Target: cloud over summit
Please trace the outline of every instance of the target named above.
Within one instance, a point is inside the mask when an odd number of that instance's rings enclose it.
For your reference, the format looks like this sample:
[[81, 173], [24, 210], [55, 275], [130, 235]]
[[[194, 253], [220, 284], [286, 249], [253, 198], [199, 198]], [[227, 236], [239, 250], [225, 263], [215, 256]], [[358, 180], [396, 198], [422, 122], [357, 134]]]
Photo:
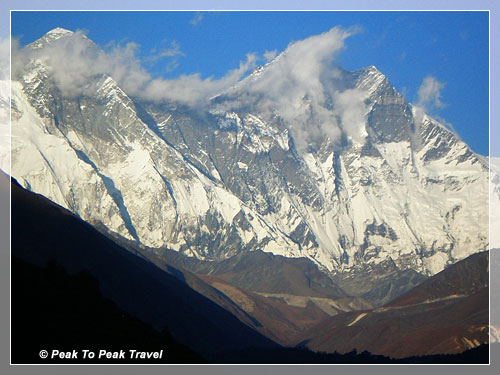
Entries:
[[140, 46], [132, 41], [123, 45], [117, 44], [113, 45], [105, 51], [94, 44], [81, 32], [78, 31], [62, 38], [52, 41], [39, 49], [26, 48], [13, 51], [14, 78], [23, 72], [24, 67], [28, 64], [40, 61], [47, 66], [59, 87], [65, 94], [73, 96], [84, 94], [90, 82], [97, 76], [105, 74], [112, 77], [127, 94], [155, 101], [174, 101], [192, 105], [199, 105], [210, 97], [238, 82], [244, 74], [255, 67], [257, 57], [253, 54], [248, 54], [246, 60], [240, 63], [239, 67], [230, 71], [221, 79], [203, 78], [198, 74], [182, 75], [176, 79], [168, 79], [156, 78], [143, 67], [149, 62], [154, 62], [165, 57], [177, 57], [181, 55], [179, 44], [174, 44], [172, 48], [160, 51], [155, 55], [150, 56], [143, 61], [139, 58], [138, 53]]
[[[321, 141], [326, 137], [337, 143], [343, 134], [353, 141], [362, 141], [365, 136], [366, 94], [360, 90], [339, 86], [341, 70], [335, 66], [335, 59], [345, 45], [345, 40], [358, 30], [335, 27], [327, 32], [291, 43], [284, 52], [275, 57], [276, 51], [266, 51], [262, 57], [250, 52], [237, 68], [230, 70], [221, 78], [203, 78], [200, 73], [182, 75], [175, 79], [156, 78], [144, 68], [148, 61], [156, 61], [165, 57], [177, 57], [182, 55], [181, 46], [175, 43], [171, 49], [158, 51], [158, 56], [154, 55], [141, 60], [138, 53], [140, 46], [132, 42], [122, 45], [113, 45], [105, 51], [94, 44], [80, 31], [55, 40], [39, 49], [24, 48], [13, 53], [15, 75], [21, 73], [24, 65], [31, 61], [43, 61], [48, 67], [60, 89], [67, 95], [85, 94], [90, 82], [97, 77], [104, 74], [111, 76], [127, 94], [151, 101], [173, 101], [199, 108], [208, 105], [213, 97], [232, 90], [261, 98], [259, 105], [262, 113], [277, 111], [288, 124], [299, 148], [306, 149], [311, 142]], [[248, 74], [255, 69], [258, 60], [272, 60], [257, 74]], [[227, 102], [228, 110], [237, 109], [245, 95], [241, 95], [231, 103]]]
[[[341, 70], [335, 65], [335, 60], [339, 52], [344, 48], [346, 39], [358, 30], [354, 29], [347, 30], [339, 27], [334, 27], [328, 31], [291, 44], [255, 77], [249, 76], [240, 85], [242, 90], [262, 96], [261, 106], [277, 110], [280, 116], [286, 120], [290, 126], [298, 147], [304, 149], [311, 143], [322, 141], [326, 135], [334, 142], [338, 142], [343, 132], [352, 141], [360, 141], [367, 135], [364, 128], [366, 111], [365, 100], [368, 94], [361, 90], [343, 87]], [[260, 108], [265, 113], [265, 108]]]

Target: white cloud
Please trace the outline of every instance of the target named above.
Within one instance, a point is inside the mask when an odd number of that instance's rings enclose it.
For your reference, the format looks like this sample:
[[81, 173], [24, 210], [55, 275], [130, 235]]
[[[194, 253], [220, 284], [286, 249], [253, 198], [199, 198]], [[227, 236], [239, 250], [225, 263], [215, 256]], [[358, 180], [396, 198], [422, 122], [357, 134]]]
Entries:
[[[183, 75], [176, 79], [168, 80], [153, 77], [143, 68], [142, 63], [137, 54], [139, 46], [132, 42], [122, 45], [114, 45], [106, 52], [96, 46], [81, 32], [76, 32], [70, 36], [58, 39], [41, 49], [30, 50], [26, 49], [16, 51], [13, 56], [13, 69], [16, 75], [22, 73], [25, 66], [29, 61], [43, 60], [50, 69], [59, 87], [65, 95], [76, 96], [85, 93], [94, 77], [104, 74], [111, 76], [125, 92], [132, 96], [136, 96], [155, 101], [171, 100], [193, 105], [200, 105], [208, 101], [210, 97], [217, 94], [238, 82], [244, 74], [255, 67], [257, 57], [253, 54], [248, 54], [245, 61], [240, 63], [239, 67], [230, 71], [220, 79], [208, 78], [202, 78], [199, 74]], [[168, 56], [181, 56], [180, 47], [174, 43], [171, 48], [160, 51], [156, 56], [151, 57], [152, 60]]]
[[176, 40], [172, 40], [168, 45], [168, 47], [162, 48], [158, 50], [156, 49], [151, 50], [151, 55], [144, 58], [144, 62], [152, 66], [158, 64], [161, 60], [164, 65], [163, 71], [168, 72], [175, 70], [180, 64], [180, 58], [186, 55], [181, 51], [180, 44]]
[[160, 59], [166, 57], [184, 56], [184, 53], [180, 50], [180, 45], [176, 40], [172, 40], [169, 44], [169, 46], [165, 48], [163, 48], [159, 50], [155, 49], [151, 50], [152, 55], [148, 57], [148, 60], [155, 62]]
[[199, 12], [196, 12], [194, 16], [189, 21], [191, 25], [195, 26], [199, 24], [203, 19], [204, 17], [203, 13]]
[[435, 78], [431, 76], [426, 76], [418, 90], [418, 105], [427, 108], [431, 106], [439, 108], [444, 108], [445, 104], [441, 102], [441, 90], [445, 87], [444, 83], [439, 81]]
[[[288, 123], [299, 149], [306, 149], [310, 143], [322, 142], [328, 136], [334, 143], [340, 141], [342, 133], [353, 141], [360, 142], [365, 138], [366, 93], [342, 85], [342, 71], [334, 65], [336, 56], [344, 47], [345, 39], [358, 30], [335, 27], [325, 33], [292, 43], [275, 59], [276, 51], [267, 51], [263, 57], [267, 59], [274, 58], [259, 75], [257, 79], [253, 76], [241, 79], [254, 69], [259, 56], [249, 53], [239, 67], [229, 71], [221, 78], [204, 78], [199, 74], [182, 75], [175, 79], [155, 78], [143, 68], [143, 63], [138, 56], [139, 45], [132, 43], [110, 46], [106, 52], [96, 46], [81, 32], [76, 32], [69, 37], [58, 39], [41, 49], [15, 51], [13, 68], [15, 73], [21, 72], [27, 61], [44, 60], [49, 67], [59, 87], [67, 95], [84, 94], [95, 77], [106, 74], [114, 78], [121, 88], [130, 95], [153, 101], [173, 101], [199, 107], [208, 104], [211, 98], [234, 88], [240, 95], [232, 102], [225, 102], [226, 107], [237, 107], [257, 97], [260, 113], [271, 117], [276, 111]], [[153, 62], [163, 58], [183, 56], [179, 45], [172, 42], [167, 48], [158, 51], [150, 58]]]
[[181, 102], [190, 105], [204, 105], [214, 96], [224, 91], [228, 88], [234, 85], [249, 71], [254, 67], [257, 59], [256, 54], [248, 54], [245, 61], [240, 63], [239, 68], [231, 70], [223, 77], [219, 79], [208, 78], [202, 79], [200, 74], [182, 75], [179, 78], [170, 80], [156, 79], [149, 81], [144, 87], [142, 92], [138, 92], [143, 98], [154, 101], [163, 100], [171, 100]]
[[446, 128], [454, 133], [458, 136], [452, 124], [447, 121], [438, 114], [438, 110], [446, 107], [446, 104], [441, 101], [441, 90], [445, 87], [445, 83], [439, 81], [434, 77], [430, 76], [426, 76], [423, 80], [418, 90], [418, 100], [416, 104], [413, 104], [415, 117], [417, 125], [422, 122], [426, 114], [431, 116]]
[[270, 51], [266, 50], [263, 55], [266, 61], [270, 61], [275, 58], [277, 54], [277, 50], [274, 50]]
[[41, 61], [48, 67], [60, 89], [67, 95], [73, 96], [82, 94], [88, 89], [89, 83], [98, 75], [107, 74], [111, 76], [117, 81], [135, 90], [149, 80], [149, 75], [142, 67], [136, 56], [138, 45], [131, 42], [123, 46], [115, 45], [107, 53], [100, 49], [81, 32], [75, 32], [72, 36], [55, 40], [41, 49], [25, 49], [13, 51], [12, 60], [13, 77], [15, 77], [25, 69], [26, 64]]
[[365, 135], [366, 93], [344, 87], [342, 83], [341, 72], [334, 64], [336, 56], [344, 47], [344, 42], [356, 29], [346, 30], [339, 27], [335, 27], [327, 32], [293, 43], [261, 72], [257, 78], [249, 77], [240, 84], [238, 90], [249, 92], [260, 98], [259, 104], [261, 113], [272, 114], [274, 109], [289, 124], [298, 149], [306, 149], [310, 144], [323, 141], [326, 135], [334, 142], [339, 142], [343, 132], [352, 141], [362, 141]]
[[367, 135], [365, 126], [368, 109], [365, 103], [365, 99], [367, 98], [367, 93], [357, 89], [348, 89], [344, 91], [338, 91], [334, 93], [335, 112], [339, 115], [341, 120], [340, 125], [347, 137], [361, 144]]

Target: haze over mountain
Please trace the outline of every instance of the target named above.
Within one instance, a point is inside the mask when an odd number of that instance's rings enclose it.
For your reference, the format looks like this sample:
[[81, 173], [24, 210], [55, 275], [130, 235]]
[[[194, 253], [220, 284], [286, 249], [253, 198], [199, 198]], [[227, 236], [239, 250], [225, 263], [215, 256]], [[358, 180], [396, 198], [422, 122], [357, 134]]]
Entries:
[[[66, 207], [94, 225], [102, 225], [118, 235], [162, 252], [166, 248], [200, 259], [219, 261], [243, 252], [260, 250], [287, 257], [307, 257], [324, 269], [339, 274], [359, 274], [368, 268], [390, 265], [400, 271], [407, 270], [431, 276], [446, 266], [488, 247], [488, 163], [469, 149], [454, 133], [406, 101], [374, 66], [351, 73], [334, 66], [329, 52], [335, 53], [343, 31], [335, 28], [326, 33], [292, 44], [272, 61], [221, 93], [191, 103], [175, 101], [164, 95], [160, 100], [121, 88], [116, 79], [85, 63], [88, 59], [56, 60], [62, 56], [105, 56], [98, 46], [80, 34], [57, 28], [26, 47], [17, 58], [13, 85], [12, 172], [21, 185]], [[85, 81], [80, 73], [71, 82], [71, 72], [85, 71]], [[311, 51], [305, 62], [302, 52]]]

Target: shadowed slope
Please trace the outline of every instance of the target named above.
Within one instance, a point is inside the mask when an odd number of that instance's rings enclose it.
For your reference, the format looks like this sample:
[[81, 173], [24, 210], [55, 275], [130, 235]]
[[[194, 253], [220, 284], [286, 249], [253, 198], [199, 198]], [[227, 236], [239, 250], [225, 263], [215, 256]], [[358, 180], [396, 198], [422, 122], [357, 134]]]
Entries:
[[13, 182], [12, 187], [12, 254], [26, 262], [41, 267], [52, 261], [61, 266], [71, 275], [85, 270], [98, 281], [100, 290], [103, 296], [112, 300], [122, 309], [160, 331], [167, 329], [174, 338], [197, 352], [207, 356], [236, 348], [263, 347], [275, 347], [274, 343], [243, 324], [231, 314], [203, 296], [193, 290], [175, 277], [159, 269], [155, 265], [128, 252], [64, 209], [43, 197], [26, 191]]
[[[12, 261], [13, 276], [12, 281], [12, 362], [17, 364], [38, 363], [108, 363], [202, 363], [207, 362], [183, 345], [174, 340], [166, 330], [158, 332], [150, 326], [131, 316], [119, 308], [110, 300], [103, 297], [99, 290], [98, 281], [85, 271], [72, 275], [67, 274], [62, 267], [51, 263], [42, 268], [32, 265], [13, 256]], [[113, 352], [124, 351], [127, 356], [122, 359], [108, 359], [97, 356], [92, 359], [83, 358], [82, 350], [89, 350], [99, 354], [100, 349]], [[78, 351], [78, 358], [72, 359], [48, 358], [42, 360], [39, 356], [40, 350], [48, 350], [50, 354], [53, 349], [66, 352]], [[152, 360], [130, 358], [128, 350], [155, 352], [163, 351], [160, 358]]]

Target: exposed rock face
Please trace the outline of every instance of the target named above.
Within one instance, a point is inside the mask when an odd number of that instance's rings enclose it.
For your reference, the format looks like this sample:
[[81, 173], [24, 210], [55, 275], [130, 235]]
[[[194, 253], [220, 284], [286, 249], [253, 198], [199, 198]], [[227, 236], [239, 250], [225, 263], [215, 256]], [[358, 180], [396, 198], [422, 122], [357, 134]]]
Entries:
[[[24, 187], [44, 195], [94, 224], [101, 224], [123, 237], [153, 248], [169, 248], [200, 259], [222, 260], [239, 253], [258, 249], [287, 257], [306, 257], [330, 271], [354, 271], [389, 261], [401, 270], [410, 269], [429, 275], [488, 246], [488, 165], [453, 133], [428, 116], [420, 114], [391, 86], [387, 78], [374, 67], [352, 72], [335, 72], [335, 91], [329, 79], [324, 80], [326, 109], [341, 122], [347, 120], [336, 112], [342, 92], [363, 94], [363, 121], [359, 137], [346, 133], [336, 142], [327, 136], [315, 138], [304, 148], [295, 128], [277, 111], [262, 111], [264, 97], [251, 96], [251, 88], [274, 67], [272, 63], [247, 78], [231, 90], [213, 99], [209, 107], [197, 110], [172, 103], [145, 102], [127, 95], [110, 76], [97, 76], [87, 83], [84, 95], [63, 96], [45, 60], [30, 60], [13, 85], [12, 174]], [[56, 30], [25, 48], [42, 49], [62, 38], [72, 38], [72, 33]], [[314, 121], [318, 109], [304, 97], [304, 111], [312, 113], [302, 121]], [[247, 97], [245, 104], [230, 109], [230, 103], [240, 102]], [[89, 40], [89, 48], [98, 48]]]

